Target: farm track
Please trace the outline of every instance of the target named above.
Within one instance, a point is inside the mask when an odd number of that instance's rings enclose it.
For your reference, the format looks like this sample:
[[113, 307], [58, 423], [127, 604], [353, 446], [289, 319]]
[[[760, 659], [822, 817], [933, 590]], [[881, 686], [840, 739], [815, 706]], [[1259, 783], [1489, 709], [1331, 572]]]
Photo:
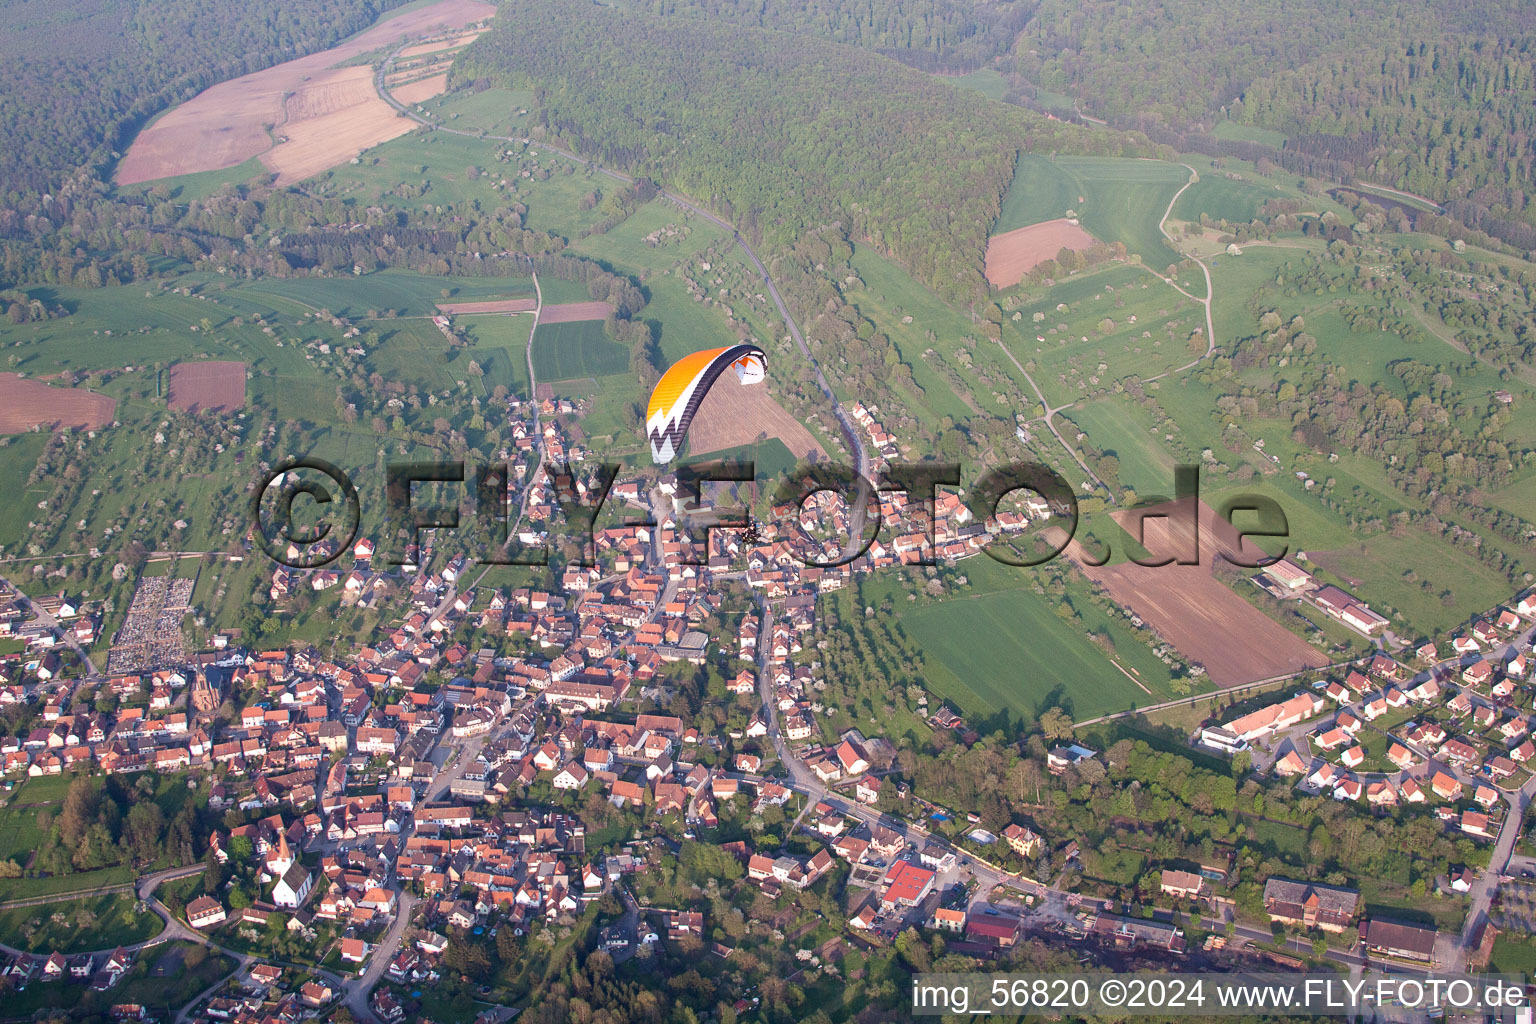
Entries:
[[[1207, 351], [1187, 364], [1146, 379], [1147, 383], [1189, 370], [1215, 353], [1215, 335], [1212, 311], [1214, 296], [1214, 287], [1208, 267], [1204, 260], [1194, 255], [1185, 254], [1187, 258], [1193, 261], [1201, 268], [1206, 284], [1206, 294], [1203, 299], [1196, 297], [1177, 284], [1173, 279], [1157, 275], [1174, 289], [1189, 298], [1202, 304], [1205, 310]], [[1199, 180], [1198, 173], [1189, 164], [1180, 164], [1190, 171], [1190, 178], [1171, 198], [1158, 225], [1159, 230], [1172, 246], [1175, 241], [1166, 229], [1166, 222], [1179, 197]]]

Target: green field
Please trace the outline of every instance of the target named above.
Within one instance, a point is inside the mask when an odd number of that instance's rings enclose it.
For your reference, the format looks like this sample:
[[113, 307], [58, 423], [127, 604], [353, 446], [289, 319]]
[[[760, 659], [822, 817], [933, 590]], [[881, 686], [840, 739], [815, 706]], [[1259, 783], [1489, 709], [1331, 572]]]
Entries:
[[1199, 180], [1181, 195], [1175, 204], [1171, 215], [1173, 219], [1197, 222], [1202, 212], [1214, 220], [1224, 220], [1234, 223], [1244, 223], [1252, 220], [1266, 201], [1282, 194], [1277, 190], [1245, 181], [1234, 181], [1212, 172], [1205, 172]]
[[1152, 432], [1150, 416], [1141, 408], [1121, 399], [1109, 398], [1074, 407], [1065, 414], [1098, 448], [1117, 457], [1119, 461], [1119, 481], [1143, 496], [1154, 494], [1172, 495], [1174, 458]]
[[667, 275], [650, 278], [648, 285], [650, 300], [640, 315], [649, 326], [656, 337], [662, 360], [667, 366], [691, 352], [734, 344], [735, 338], [719, 311], [693, 301], [683, 284], [677, 277]]
[[[1075, 580], [1064, 595], [1054, 588], [1038, 594], [1035, 588], [1040, 579], [1035, 570], [1007, 567], [984, 555], [960, 563], [960, 570], [971, 582], [963, 595], [904, 610], [905, 596], [895, 584], [876, 577], [861, 589], [866, 604], [877, 604], [881, 595], [891, 594], [903, 629], [925, 653], [926, 682], [934, 691], [974, 716], [1006, 711], [1031, 717], [1056, 704], [1079, 720], [1173, 697], [1169, 671], [1122, 619], [1108, 615], [1090, 603]], [[1109, 636], [1123, 673], [1086, 634], [1100, 629]], [[1083, 615], [1080, 623], [1068, 623], [1057, 610], [1065, 597]]]
[[63, 803], [73, 775], [31, 777], [18, 785], [0, 809], [0, 859], [15, 859], [25, 867], [31, 855], [42, 843], [44, 836], [37, 824], [37, 815], [45, 811], [56, 816]]
[[145, 942], [163, 930], [163, 922], [152, 912], [136, 911], [137, 899], [130, 893], [113, 893], [26, 907], [0, 910], [0, 935], [6, 936], [6, 942], [31, 952], [56, 952], [70, 953], [97, 950], [109, 950], [117, 946]]
[[540, 381], [559, 381], [616, 374], [627, 371], [630, 355], [622, 346], [606, 337], [601, 321], [577, 321], [539, 326], [536, 330], [533, 345], [534, 372]]
[[1002, 74], [994, 68], [985, 68], [960, 76], [938, 76], [941, 80], [962, 88], [973, 90], [993, 100], [1001, 100], [1007, 90], [1007, 83]]
[[1218, 139], [1237, 141], [1254, 142], [1278, 148], [1282, 146], [1286, 140], [1284, 133], [1259, 127], [1224, 120], [1217, 123], [1212, 132]]
[[[1083, 227], [1101, 241], [1122, 241], [1130, 252], [1140, 255], [1143, 261], [1160, 272], [1167, 264], [1179, 262], [1182, 257], [1167, 244], [1158, 226], [1170, 200], [1189, 178], [1189, 169], [1179, 165], [1150, 160], [1063, 156], [1056, 159], [1056, 166], [1076, 182], [1079, 192], [1087, 201], [1077, 208]], [[1203, 293], [1203, 285], [1198, 282], [1194, 294]]]
[[717, 461], [751, 461], [755, 463], [755, 476], [760, 497], [770, 495], [780, 483], [799, 462], [779, 438], [769, 438], [757, 444], [747, 444], [696, 455], [691, 451], [679, 461], [680, 466]]
[[372, 310], [395, 311], [400, 315], [429, 316], [437, 313], [437, 303], [481, 301], [533, 297], [532, 280], [525, 276], [471, 277], [444, 278], [391, 269], [365, 275], [284, 279], [266, 278], [256, 280], [238, 290], [237, 295], [269, 301], [273, 298], [287, 299], [308, 311], [323, 309], [344, 317], [368, 316]]
[[1509, 973], [1525, 975], [1529, 979], [1536, 976], [1536, 943], [1506, 936], [1501, 934], [1495, 941], [1489, 970], [1501, 973]]
[[992, 233], [998, 234], [1033, 224], [1062, 217], [1078, 206], [1079, 186], [1070, 173], [1062, 169], [1056, 160], [1035, 154], [1021, 153], [1016, 164], [1015, 173]]

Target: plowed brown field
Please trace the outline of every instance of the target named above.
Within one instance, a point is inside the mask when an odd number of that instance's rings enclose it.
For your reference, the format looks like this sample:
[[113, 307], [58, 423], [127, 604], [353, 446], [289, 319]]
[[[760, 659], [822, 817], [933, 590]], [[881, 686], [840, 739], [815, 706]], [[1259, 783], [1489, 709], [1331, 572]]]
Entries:
[[827, 455], [804, 425], [779, 405], [762, 383], [743, 386], [733, 372], [726, 372], [720, 376], [699, 407], [688, 433], [688, 454], [697, 455], [753, 443], [761, 434], [780, 439], [794, 456], [803, 459], [814, 456], [818, 461], [826, 459]]
[[[1328, 663], [1322, 653], [1259, 610], [1213, 576], [1211, 570], [1216, 556], [1226, 552], [1241, 553], [1248, 562], [1260, 556], [1251, 543], [1240, 549], [1236, 531], [1209, 506], [1200, 503], [1199, 565], [1142, 566], [1131, 563], [1096, 568], [1086, 564], [1086, 554], [1075, 540], [1066, 553], [1090, 578], [1102, 584], [1114, 600], [1129, 608], [1186, 657], [1203, 665], [1216, 686], [1228, 687]], [[1144, 547], [1156, 557], [1178, 556], [1191, 548], [1187, 535], [1173, 541], [1170, 518], [1147, 518]], [[1135, 536], [1134, 513], [1120, 512], [1113, 517]]]
[[111, 397], [76, 388], [54, 387], [37, 380], [24, 378], [14, 373], [0, 373], [0, 433], [19, 433], [40, 425], [56, 429], [69, 427], [98, 428], [112, 422], [116, 402]]
[[[415, 126], [373, 93], [369, 67], [336, 68], [352, 57], [411, 38], [462, 27], [495, 14], [495, 6], [482, 0], [440, 0], [435, 4], [393, 16], [334, 48], [212, 86], [140, 132], [117, 167], [117, 182], [128, 184], [194, 172], [231, 168], [254, 156], [269, 154], [264, 161], [287, 182], [343, 162], [366, 148], [395, 137]], [[274, 147], [269, 130], [290, 140]]]
[[985, 259], [985, 275], [993, 286], [1002, 289], [1018, 284], [1026, 273], [1041, 263], [1054, 258], [1063, 247], [1073, 250], [1086, 249], [1094, 243], [1093, 237], [1081, 227], [1065, 219], [1058, 219], [1027, 226], [989, 238]]
[[590, 302], [568, 303], [543, 306], [539, 314], [539, 324], [551, 324], [592, 320], [604, 320], [613, 309], [607, 302]]
[[168, 403], [171, 408], [186, 411], [223, 412], [237, 410], [245, 404], [246, 365], [241, 361], [209, 361], [194, 363], [177, 363], [170, 368], [169, 377]]

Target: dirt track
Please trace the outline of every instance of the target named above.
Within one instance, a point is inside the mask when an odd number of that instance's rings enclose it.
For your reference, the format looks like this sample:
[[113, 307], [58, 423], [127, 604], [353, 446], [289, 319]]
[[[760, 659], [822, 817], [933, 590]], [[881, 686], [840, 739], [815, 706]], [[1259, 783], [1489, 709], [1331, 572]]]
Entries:
[[989, 238], [985, 259], [985, 276], [993, 286], [1002, 289], [1018, 284], [1026, 273], [1041, 263], [1054, 258], [1063, 247], [1073, 250], [1086, 249], [1094, 243], [1093, 237], [1079, 226], [1063, 218], [1027, 226]]
[[[1203, 665], [1217, 687], [1227, 687], [1328, 663], [1322, 653], [1279, 624], [1214, 577], [1210, 570], [1217, 555], [1239, 551], [1236, 532], [1208, 506], [1200, 503], [1199, 564], [1152, 567], [1128, 563], [1096, 568], [1085, 564], [1085, 552], [1075, 541], [1066, 553], [1090, 578], [1102, 584], [1114, 600], [1129, 608], [1186, 657]], [[1169, 519], [1147, 518], [1145, 546], [1153, 556], [1177, 556], [1192, 549], [1187, 535], [1170, 544]], [[1132, 512], [1118, 512], [1113, 517], [1136, 534]], [[1250, 544], [1241, 550], [1248, 561], [1258, 554]]]
[[0, 434], [25, 432], [35, 426], [45, 426], [57, 429], [69, 427], [98, 428], [112, 422], [115, 405], [113, 398], [76, 388], [54, 387], [37, 380], [23, 378], [15, 373], [0, 373]]
[[796, 458], [814, 457], [819, 461], [827, 459], [826, 453], [802, 423], [789, 414], [771, 395], [763, 384], [743, 386], [732, 372], [726, 372], [719, 378], [698, 409], [689, 431], [688, 454], [696, 455], [728, 449], [752, 443], [761, 434], [780, 439]]
[[[373, 92], [369, 67], [335, 68], [338, 64], [360, 54], [442, 29], [457, 29], [495, 14], [495, 6], [478, 0], [442, 0], [430, 6], [398, 14], [333, 48], [210, 87], [140, 132], [117, 167], [117, 183], [128, 184], [193, 172], [225, 169], [271, 151], [267, 165], [281, 175], [280, 180], [293, 180], [345, 161], [363, 149], [407, 132], [415, 125], [400, 117]], [[285, 120], [285, 113], [315, 109], [313, 117]], [[274, 147], [268, 129], [290, 140]], [[357, 92], [352, 80], [358, 77], [367, 90], [366, 98]]]

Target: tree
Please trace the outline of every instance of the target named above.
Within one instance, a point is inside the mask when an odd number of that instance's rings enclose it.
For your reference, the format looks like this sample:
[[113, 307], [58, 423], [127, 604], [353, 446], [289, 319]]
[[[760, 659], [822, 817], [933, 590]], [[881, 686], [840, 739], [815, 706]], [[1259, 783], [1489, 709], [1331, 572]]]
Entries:
[[1055, 741], [1068, 739], [1072, 736], [1074, 728], [1071, 718], [1059, 707], [1052, 707], [1042, 714], [1039, 722], [1041, 730], [1048, 739]]
[[145, 864], [156, 859], [163, 853], [161, 842], [165, 827], [165, 817], [159, 806], [151, 800], [141, 800], [133, 805], [127, 817], [125, 836], [130, 850], [135, 859]]

